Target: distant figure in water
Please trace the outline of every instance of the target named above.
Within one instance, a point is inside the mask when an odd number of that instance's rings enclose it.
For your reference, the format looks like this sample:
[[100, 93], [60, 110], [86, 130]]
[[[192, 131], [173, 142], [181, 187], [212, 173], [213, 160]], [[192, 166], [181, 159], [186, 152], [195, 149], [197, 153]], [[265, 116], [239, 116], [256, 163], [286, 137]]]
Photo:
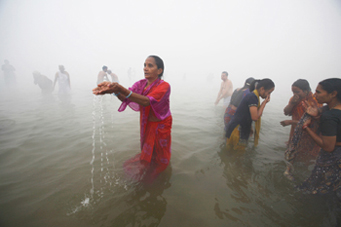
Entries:
[[321, 149], [317, 158], [315, 166], [311, 173], [310, 177], [305, 180], [302, 184], [298, 186], [299, 189], [309, 194], [321, 194], [334, 193], [341, 199], [341, 78], [333, 78], [320, 81], [316, 89], [315, 96], [319, 104], [327, 103], [327, 110], [321, 113], [318, 108], [308, 105], [307, 112], [311, 117], [320, 117], [320, 127], [321, 135], [316, 134], [310, 127], [311, 122], [311, 118], [307, 118], [302, 127], [321, 148]]
[[[285, 153], [285, 158], [288, 162], [287, 164], [287, 168], [284, 174], [288, 179], [293, 180], [293, 164], [296, 158], [303, 161], [308, 161], [316, 158], [320, 149], [320, 148], [308, 134], [307, 132], [300, 129], [296, 127], [301, 118], [305, 117], [306, 105], [307, 102], [310, 105], [318, 107], [318, 108], [323, 105], [319, 104], [313, 95], [308, 81], [303, 79], [299, 79], [292, 84], [292, 89], [293, 95], [290, 99], [288, 105], [284, 109], [284, 114], [287, 115], [292, 116], [292, 120], [285, 120], [280, 122], [281, 126], [286, 126], [291, 125], [291, 129], [288, 142], [287, 149]], [[313, 131], [316, 132], [318, 131], [319, 123], [318, 119], [314, 119], [310, 126]], [[302, 127], [303, 122], [298, 126]]]
[[52, 80], [41, 74], [37, 71], [35, 71], [33, 72], [34, 84], [37, 85], [41, 88], [42, 94], [50, 94], [53, 90], [53, 84]]
[[8, 86], [12, 86], [16, 84], [16, 79], [15, 72], [14, 74], [15, 69], [9, 62], [8, 60], [4, 60], [4, 64], [2, 66], [2, 70], [4, 74], [4, 80], [6, 85]]
[[[258, 142], [261, 125], [261, 117], [263, 113], [264, 109], [266, 105], [270, 100], [270, 95], [274, 90], [275, 86], [274, 82], [270, 79], [263, 79], [261, 80], [254, 80], [250, 86], [250, 93], [245, 96], [242, 100], [227, 126], [226, 136], [227, 138], [226, 146], [231, 148], [235, 150], [244, 151], [247, 145], [251, 130], [252, 122], [255, 121], [254, 146], [258, 146]], [[260, 97], [266, 99], [260, 104]]]
[[224, 100], [223, 105], [226, 108], [229, 104], [233, 90], [233, 86], [231, 80], [228, 79], [228, 74], [225, 70], [223, 73], [222, 71], [221, 78], [222, 82], [218, 94], [217, 98], [215, 102], [215, 105], [217, 105], [222, 98]]
[[58, 94], [69, 94], [71, 89], [70, 81], [70, 77], [68, 72], [66, 72], [64, 67], [63, 65], [59, 65], [59, 71], [55, 74], [55, 78], [53, 86], [53, 88], [54, 90], [57, 80], [58, 82], [59, 89]]
[[135, 83], [131, 88], [127, 89], [117, 83], [104, 82], [99, 84], [97, 88], [93, 89], [93, 93], [97, 95], [101, 95], [109, 93], [115, 95], [122, 103], [118, 110], [120, 112], [124, 111], [127, 106], [136, 111], [140, 111], [140, 131], [141, 153], [130, 159], [124, 163], [125, 172], [134, 179], [142, 180], [148, 182], [152, 182], [162, 171], [166, 169], [169, 164], [171, 156], [171, 139], [172, 117], [170, 110], [170, 84], [161, 79], [164, 71], [164, 63], [160, 57], [152, 55], [145, 60], [144, 67], [144, 72], [145, 78]]
[[249, 89], [251, 83], [255, 80], [252, 76], [245, 81], [243, 88], [237, 88], [233, 93], [229, 104], [225, 111], [224, 117], [225, 131], [226, 133], [227, 127], [227, 126], [232, 117], [235, 113], [235, 112], [241, 101], [245, 96], [251, 92]]
[[107, 70], [108, 75], [110, 75], [112, 80], [110, 81], [115, 82], [119, 83], [119, 81], [118, 76], [111, 71], [112, 70]]
[[105, 81], [109, 81], [110, 83], [109, 77], [108, 79], [107, 71], [108, 67], [107, 66], [103, 66], [101, 71], [98, 74], [97, 81], [97, 85]]

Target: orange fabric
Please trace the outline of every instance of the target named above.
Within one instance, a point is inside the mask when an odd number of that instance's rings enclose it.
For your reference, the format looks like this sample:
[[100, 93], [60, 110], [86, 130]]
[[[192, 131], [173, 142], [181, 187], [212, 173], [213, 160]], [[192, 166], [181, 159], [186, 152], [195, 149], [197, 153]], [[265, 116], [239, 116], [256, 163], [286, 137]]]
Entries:
[[[304, 101], [307, 101], [310, 105], [320, 107], [323, 105], [321, 104], [319, 104], [313, 95], [313, 93], [311, 92], [307, 95], [306, 99], [303, 100], [295, 106], [292, 110], [291, 114], [292, 116], [292, 120], [294, 120], [299, 121], [305, 112], [305, 108], [303, 107]], [[291, 139], [295, 129], [296, 125], [292, 125], [291, 128], [289, 140]], [[289, 102], [290, 102], [292, 98], [291, 98]]]

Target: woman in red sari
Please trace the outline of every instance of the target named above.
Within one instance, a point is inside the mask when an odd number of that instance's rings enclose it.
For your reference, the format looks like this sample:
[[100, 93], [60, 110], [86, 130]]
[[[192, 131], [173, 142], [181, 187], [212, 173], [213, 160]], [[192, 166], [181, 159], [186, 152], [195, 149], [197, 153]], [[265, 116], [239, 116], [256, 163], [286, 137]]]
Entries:
[[170, 85], [161, 79], [164, 71], [164, 65], [162, 59], [157, 56], [150, 56], [145, 60], [144, 67], [145, 78], [135, 83], [132, 87], [128, 89], [117, 83], [104, 82], [99, 84], [97, 88], [93, 89], [93, 94], [100, 95], [110, 93], [114, 95], [123, 102], [117, 111], [121, 112], [125, 110], [127, 106], [140, 113], [140, 131], [141, 153], [130, 159], [124, 163], [125, 172], [134, 179], [140, 180], [153, 181], [162, 171], [166, 169], [170, 161], [171, 155], [171, 139], [172, 117], [170, 110], [169, 100], [170, 94]]

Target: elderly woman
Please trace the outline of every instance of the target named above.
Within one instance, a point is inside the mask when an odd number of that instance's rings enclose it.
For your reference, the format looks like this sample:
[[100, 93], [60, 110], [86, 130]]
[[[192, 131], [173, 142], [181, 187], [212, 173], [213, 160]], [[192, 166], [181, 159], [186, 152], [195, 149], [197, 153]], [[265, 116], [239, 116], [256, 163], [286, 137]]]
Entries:
[[[319, 155], [316, 161], [316, 165], [312, 171], [311, 176], [302, 183], [298, 188], [308, 193], [315, 194], [325, 194], [331, 192], [341, 193], [341, 116], [341, 79], [337, 78], [323, 80], [319, 83], [316, 89], [315, 96], [319, 104], [327, 103], [328, 110], [323, 112], [320, 117], [320, 124], [321, 136], [317, 134], [310, 128], [311, 120], [307, 119], [302, 127], [313, 139], [321, 148]], [[314, 117], [318, 116], [319, 113], [316, 108], [308, 105], [307, 113]]]
[[135, 83], [132, 87], [128, 89], [117, 83], [104, 82], [99, 84], [97, 88], [93, 89], [93, 94], [100, 95], [108, 93], [115, 95], [122, 103], [118, 111], [121, 112], [125, 110], [127, 106], [140, 113], [140, 131], [141, 153], [130, 159], [124, 163], [124, 167], [127, 174], [136, 179], [143, 179], [151, 182], [161, 172], [168, 166], [171, 156], [171, 139], [172, 117], [170, 110], [170, 104], [169, 100], [170, 94], [170, 85], [161, 79], [164, 71], [164, 64], [161, 58], [157, 56], [150, 56], [145, 60], [144, 67], [144, 72], [145, 78]]

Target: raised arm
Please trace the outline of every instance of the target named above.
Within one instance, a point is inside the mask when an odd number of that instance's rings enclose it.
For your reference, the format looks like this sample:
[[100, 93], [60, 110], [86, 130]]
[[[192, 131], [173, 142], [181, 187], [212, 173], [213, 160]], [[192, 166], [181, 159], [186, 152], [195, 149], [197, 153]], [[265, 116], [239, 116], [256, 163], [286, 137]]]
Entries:
[[150, 101], [148, 97], [135, 93], [115, 82], [116, 83], [105, 82], [103, 82], [99, 84], [97, 88], [93, 89], [93, 93], [97, 95], [110, 94], [114, 93], [121, 101], [125, 100], [128, 97], [131, 101], [141, 105], [146, 106], [150, 105]]
[[[318, 146], [319, 146], [324, 150], [328, 152], [332, 152], [335, 148], [337, 140], [337, 136], [332, 135], [333, 133], [330, 135], [323, 135], [323, 132], [326, 131], [329, 133], [338, 129], [331, 130], [331, 128], [325, 129], [323, 129], [323, 125], [321, 131], [322, 135], [321, 136], [315, 133], [309, 126], [311, 122], [311, 117], [304, 122], [304, 123], [302, 127], [312, 138]], [[326, 124], [324, 123], [322, 122], [322, 124]]]
[[251, 118], [253, 121], [257, 121], [262, 115], [264, 109], [266, 105], [270, 100], [270, 95], [267, 96], [267, 97], [262, 103], [259, 108], [255, 106], [253, 106], [249, 107]]
[[129, 99], [133, 102], [134, 102], [143, 106], [148, 106], [150, 105], [150, 101], [148, 97], [146, 96], [141, 95], [133, 92], [125, 88], [117, 83], [121, 88], [119, 89], [121, 90], [120, 93], [117, 97], [122, 101], [125, 100], [129, 95]]
[[299, 120], [284, 120], [279, 123], [284, 127], [284, 126], [293, 125], [297, 125], [298, 121]]

